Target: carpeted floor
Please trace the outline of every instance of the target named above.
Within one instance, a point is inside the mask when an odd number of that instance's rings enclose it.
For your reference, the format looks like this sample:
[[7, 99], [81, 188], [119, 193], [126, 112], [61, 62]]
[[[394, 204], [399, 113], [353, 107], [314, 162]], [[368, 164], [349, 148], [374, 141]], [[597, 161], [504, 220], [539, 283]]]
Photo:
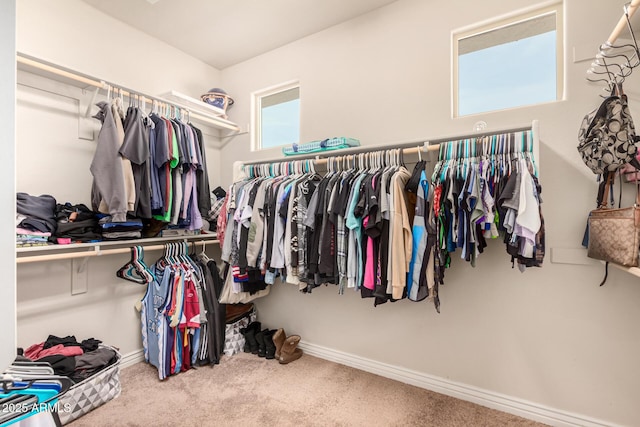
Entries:
[[159, 382], [155, 367], [142, 363], [121, 370], [121, 396], [68, 425], [73, 427], [94, 426], [297, 426], [540, 426], [544, 425], [532, 421], [368, 373], [307, 355], [288, 365], [281, 365], [276, 361], [242, 353], [230, 358], [225, 357], [220, 365], [213, 367], [200, 367]]

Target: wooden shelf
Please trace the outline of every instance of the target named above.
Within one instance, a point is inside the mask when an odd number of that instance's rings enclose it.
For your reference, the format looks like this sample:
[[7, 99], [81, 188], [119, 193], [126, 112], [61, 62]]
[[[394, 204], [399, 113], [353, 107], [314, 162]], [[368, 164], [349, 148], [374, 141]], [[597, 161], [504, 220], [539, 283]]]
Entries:
[[628, 267], [620, 265], [613, 263], [610, 262], [609, 265], [635, 276], [640, 277], [640, 268], [638, 267]]
[[115, 241], [104, 241], [92, 243], [78, 243], [66, 245], [57, 245], [39, 246], [16, 248], [16, 260], [17, 264], [45, 261], [80, 258], [115, 254], [128, 253], [131, 247], [136, 246], [141, 246], [146, 250], [160, 250], [164, 249], [164, 244], [175, 242], [186, 242], [201, 245], [208, 243], [218, 243], [217, 233], [202, 233], [204, 234], [152, 238]]

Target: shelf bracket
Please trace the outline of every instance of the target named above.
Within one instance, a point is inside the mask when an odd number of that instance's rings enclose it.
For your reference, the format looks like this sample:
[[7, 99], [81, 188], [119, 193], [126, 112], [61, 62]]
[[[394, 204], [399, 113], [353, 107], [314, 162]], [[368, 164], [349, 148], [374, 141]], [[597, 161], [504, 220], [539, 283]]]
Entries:
[[[89, 97], [87, 97], [88, 101], [85, 107], [81, 99], [79, 103], [79, 123], [78, 134], [80, 139], [92, 141], [95, 139], [94, 130], [95, 124], [91, 117], [91, 111], [101, 87], [92, 87], [92, 89]], [[100, 83], [104, 85], [104, 81]]]
[[88, 264], [89, 260], [88, 256], [83, 258], [75, 258], [71, 259], [71, 295], [77, 295], [87, 293], [88, 289]]

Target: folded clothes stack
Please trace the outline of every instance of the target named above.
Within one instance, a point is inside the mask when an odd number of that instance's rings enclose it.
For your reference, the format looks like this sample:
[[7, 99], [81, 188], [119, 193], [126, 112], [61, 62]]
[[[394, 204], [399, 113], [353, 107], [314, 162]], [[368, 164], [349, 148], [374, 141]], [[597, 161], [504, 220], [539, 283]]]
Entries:
[[142, 220], [138, 219], [129, 219], [123, 222], [111, 222], [111, 216], [106, 216], [98, 220], [102, 231], [102, 235], [105, 240], [124, 240], [141, 238], [143, 226]]
[[17, 246], [34, 246], [47, 245], [52, 234], [56, 232], [57, 226], [55, 215], [56, 199], [49, 195], [32, 196], [26, 193], [17, 193], [16, 208], [17, 212], [16, 219], [16, 242]]
[[56, 210], [57, 230], [55, 234], [57, 243], [61, 244], [65, 244], [77, 242], [93, 242], [102, 240], [101, 232], [96, 214], [83, 204], [72, 205], [70, 202], [56, 205]]

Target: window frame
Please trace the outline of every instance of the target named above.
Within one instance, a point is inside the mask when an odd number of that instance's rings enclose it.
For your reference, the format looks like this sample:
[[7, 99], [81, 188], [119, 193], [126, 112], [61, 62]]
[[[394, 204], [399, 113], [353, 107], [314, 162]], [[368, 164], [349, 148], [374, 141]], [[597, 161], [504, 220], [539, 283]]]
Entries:
[[[564, 45], [563, 2], [553, 2], [553, 3], [522, 10], [497, 19], [480, 23], [461, 29], [452, 32], [452, 94], [452, 118], [460, 118], [520, 108], [525, 108], [563, 100], [564, 92]], [[555, 14], [556, 28], [556, 96], [555, 100], [539, 103], [522, 105], [498, 110], [491, 110], [463, 115], [459, 114], [459, 41], [474, 36], [501, 29], [508, 26], [549, 14]]]
[[[300, 123], [301, 121], [301, 104], [302, 94], [300, 82], [299, 80], [293, 80], [287, 82], [271, 86], [267, 88], [252, 92], [251, 97], [251, 151], [263, 151], [289, 145], [286, 144], [270, 147], [262, 147], [262, 125], [261, 121], [262, 113], [262, 102], [263, 98], [270, 96], [296, 88], [298, 89], [298, 98], [300, 101]], [[300, 135], [298, 135], [298, 143], [300, 140]]]

